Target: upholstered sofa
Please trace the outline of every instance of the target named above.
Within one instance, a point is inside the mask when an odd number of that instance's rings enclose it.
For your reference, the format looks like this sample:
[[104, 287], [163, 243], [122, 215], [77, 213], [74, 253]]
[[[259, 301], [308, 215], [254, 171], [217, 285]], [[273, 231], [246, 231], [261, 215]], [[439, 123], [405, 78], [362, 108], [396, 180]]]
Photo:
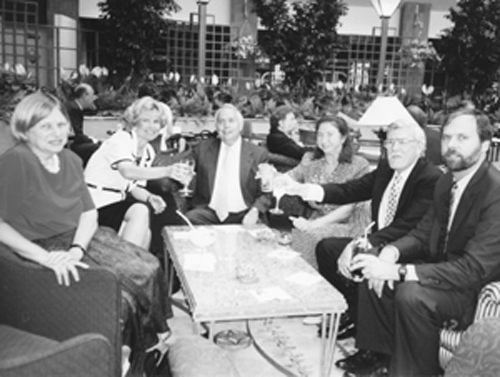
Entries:
[[496, 377], [500, 376], [500, 318], [496, 317], [489, 317], [481, 319], [470, 326], [465, 332], [451, 360], [447, 365], [445, 372], [445, 377], [481, 376], [482, 377]]
[[[493, 317], [500, 318], [500, 282], [494, 282], [485, 286], [480, 293], [474, 318], [473, 325], [478, 322], [486, 318]], [[448, 364], [457, 351], [465, 331], [456, 331], [452, 329], [442, 329], [440, 335], [440, 345], [439, 356], [440, 364], [443, 369], [447, 369]], [[500, 333], [495, 335], [500, 338]]]
[[74, 282], [68, 287], [58, 285], [54, 273], [48, 269], [20, 258], [0, 243], [0, 376], [99, 376], [120, 376], [121, 335], [119, 322], [121, 298], [119, 282], [113, 273], [97, 268], [80, 271], [80, 282]]

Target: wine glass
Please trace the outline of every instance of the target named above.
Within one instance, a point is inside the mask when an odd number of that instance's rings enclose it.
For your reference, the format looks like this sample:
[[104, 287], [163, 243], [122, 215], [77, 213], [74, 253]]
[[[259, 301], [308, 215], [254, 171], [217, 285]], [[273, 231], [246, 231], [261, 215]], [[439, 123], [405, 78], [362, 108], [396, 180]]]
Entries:
[[195, 163], [193, 159], [188, 158], [186, 159], [182, 159], [179, 163], [186, 166], [190, 172], [189, 176], [187, 180], [183, 182], [183, 188], [179, 191], [182, 197], [189, 197], [193, 194], [193, 190], [189, 189], [189, 183], [190, 185], [192, 179], [195, 174], [194, 167], [195, 167]]
[[258, 165], [258, 170], [256, 175], [256, 179], [260, 179], [261, 181], [261, 191], [264, 192], [272, 192], [272, 182], [277, 172], [275, 167], [267, 163], [262, 163]]
[[275, 207], [269, 211], [275, 215], [280, 215], [284, 213], [283, 210], [280, 209], [279, 206], [280, 199], [284, 196], [285, 192], [285, 191], [284, 187], [279, 187], [279, 186], [273, 188], [273, 196], [275, 196], [276, 200]]

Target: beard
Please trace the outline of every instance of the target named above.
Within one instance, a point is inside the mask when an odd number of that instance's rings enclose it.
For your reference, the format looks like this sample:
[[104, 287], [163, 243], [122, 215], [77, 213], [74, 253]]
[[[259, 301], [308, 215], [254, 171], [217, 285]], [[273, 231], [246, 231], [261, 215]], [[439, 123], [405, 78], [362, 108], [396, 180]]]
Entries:
[[459, 153], [453, 149], [448, 149], [443, 156], [444, 162], [448, 169], [453, 172], [457, 172], [466, 170], [478, 162], [480, 158], [481, 154], [481, 146], [478, 146], [473, 152], [466, 156]]

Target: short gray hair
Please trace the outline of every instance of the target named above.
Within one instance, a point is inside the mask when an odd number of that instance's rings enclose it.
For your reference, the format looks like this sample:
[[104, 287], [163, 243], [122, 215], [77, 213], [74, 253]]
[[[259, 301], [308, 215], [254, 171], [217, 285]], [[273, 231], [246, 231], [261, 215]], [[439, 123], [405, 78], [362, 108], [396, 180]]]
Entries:
[[241, 129], [242, 128], [243, 128], [244, 121], [244, 117], [243, 116], [236, 106], [232, 105], [233, 104], [226, 103], [219, 108], [215, 114], [215, 119], [216, 125], [219, 121], [220, 115], [223, 110], [231, 110], [235, 113]]
[[399, 130], [404, 130], [411, 133], [412, 138], [420, 143], [423, 147], [422, 155], [424, 154], [426, 149], [427, 143], [426, 136], [424, 130], [420, 127], [418, 123], [412, 119], [398, 119], [389, 125], [387, 129], [387, 135], [390, 131]]

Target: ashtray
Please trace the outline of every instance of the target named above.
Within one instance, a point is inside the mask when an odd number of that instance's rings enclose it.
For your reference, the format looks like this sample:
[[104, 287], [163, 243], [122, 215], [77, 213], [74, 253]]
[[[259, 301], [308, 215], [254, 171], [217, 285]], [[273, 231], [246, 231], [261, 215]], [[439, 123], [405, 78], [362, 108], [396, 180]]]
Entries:
[[257, 241], [262, 242], [270, 242], [275, 240], [276, 238], [276, 234], [272, 229], [266, 228], [261, 228], [263, 229], [259, 229], [249, 230], [249, 232]]
[[219, 346], [225, 349], [232, 350], [237, 350], [246, 348], [252, 344], [252, 338], [246, 333], [242, 331], [236, 330], [224, 330], [217, 333], [214, 337], [214, 342]]
[[285, 232], [284, 232], [280, 234], [278, 241], [279, 244], [285, 246], [289, 245], [292, 241], [292, 237], [291, 233]]
[[236, 269], [236, 277], [239, 281], [243, 283], [248, 284], [254, 283], [258, 281], [258, 278], [256, 272], [252, 267], [248, 266], [238, 266]]

